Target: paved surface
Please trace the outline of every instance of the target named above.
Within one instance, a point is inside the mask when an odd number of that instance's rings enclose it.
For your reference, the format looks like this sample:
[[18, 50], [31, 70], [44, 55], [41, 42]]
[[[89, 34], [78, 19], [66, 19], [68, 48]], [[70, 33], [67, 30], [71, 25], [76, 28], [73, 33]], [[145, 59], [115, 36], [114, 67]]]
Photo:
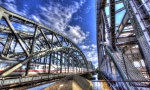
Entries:
[[91, 82], [92, 81], [86, 80], [87, 79], [80, 77], [82, 76], [74, 75], [70, 75], [66, 77], [57, 82], [51, 86], [48, 87], [44, 90], [92, 90], [93, 86]]

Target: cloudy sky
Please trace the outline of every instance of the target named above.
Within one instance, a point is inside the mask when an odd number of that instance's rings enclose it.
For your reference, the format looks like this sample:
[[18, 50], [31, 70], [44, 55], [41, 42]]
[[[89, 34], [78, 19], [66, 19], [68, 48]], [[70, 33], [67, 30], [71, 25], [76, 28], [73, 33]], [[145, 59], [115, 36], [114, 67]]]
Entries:
[[[96, 37], [96, 33], [95, 8], [95, 0], [0, 0], [0, 5], [5, 8], [11, 11], [21, 15], [25, 17], [33, 20], [42, 24], [43, 24], [52, 29], [58, 31], [63, 34], [69, 37], [70, 38], [81, 48], [85, 55], [88, 61], [92, 61], [95, 66], [97, 66], [97, 54]], [[24, 32], [26, 28], [27, 27], [17, 27], [19, 28], [23, 28]]]

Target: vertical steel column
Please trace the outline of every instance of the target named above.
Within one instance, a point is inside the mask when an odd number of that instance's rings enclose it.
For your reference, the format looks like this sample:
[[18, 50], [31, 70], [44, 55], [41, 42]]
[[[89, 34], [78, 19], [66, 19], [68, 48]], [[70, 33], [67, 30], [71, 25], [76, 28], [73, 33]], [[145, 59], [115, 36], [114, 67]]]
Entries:
[[116, 41], [115, 36], [115, 0], [109, 0], [110, 4], [110, 26], [111, 40], [111, 44], [114, 49], [117, 47], [115, 45], [116, 43], [115, 39]]
[[50, 52], [52, 53], [52, 57], [54, 57], [50, 60], [53, 61], [51, 63], [56, 65], [55, 60], [55, 52]]
[[68, 53], [68, 74], [69, 72], [70, 60], [69, 49], [66, 51], [68, 51], [67, 55]]
[[[38, 26], [36, 26], [35, 29], [32, 41], [32, 47], [31, 45], [30, 55], [33, 55], [35, 45], [36, 39], [38, 28]], [[27, 62], [26, 71], [25, 76], [28, 76], [28, 73], [29, 69], [31, 60]]]
[[[53, 57], [52, 56], [53, 52], [50, 52], [49, 61], [49, 65], [48, 74], [52, 73], [51, 72], [51, 64]], [[52, 51], [53, 49], [53, 35], [52, 33], [51, 45]]]
[[76, 65], [76, 74], [77, 72], [77, 63]]
[[69, 64], [70, 66], [69, 56], [68, 59], [67, 71], [69, 74]]
[[[65, 65], [65, 76], [66, 74], [67, 64], [67, 60], [66, 57], [64, 61]], [[66, 53], [65, 55], [67, 55]]]
[[58, 69], [59, 71], [58, 66], [58, 52], [56, 53], [57, 55], [57, 62], [56, 60], [57, 68], [57, 72], [58, 74]]
[[73, 63], [73, 74], [74, 72], [74, 61]]
[[49, 65], [48, 74], [52, 73], [51, 72], [51, 68], [52, 56], [52, 52], [50, 52], [49, 59]]
[[78, 59], [78, 72], [80, 72], [80, 61]]
[[63, 53], [64, 52], [60, 51], [60, 73], [62, 73], [62, 65]]
[[46, 73], [46, 69], [47, 69], [46, 65], [47, 57], [47, 53], [44, 57], [44, 73]]

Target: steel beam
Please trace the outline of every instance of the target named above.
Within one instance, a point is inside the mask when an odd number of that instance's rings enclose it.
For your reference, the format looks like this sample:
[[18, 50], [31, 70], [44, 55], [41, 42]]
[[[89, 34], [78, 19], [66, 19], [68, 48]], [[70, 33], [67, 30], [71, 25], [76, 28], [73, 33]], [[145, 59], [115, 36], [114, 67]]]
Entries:
[[[148, 16], [147, 18], [148, 14], [145, 9], [145, 6], [142, 5], [142, 3], [136, 3], [138, 2], [142, 2], [138, 0], [139, 1], [129, 0], [131, 1], [122, 0], [125, 7], [129, 16], [131, 22], [134, 29], [135, 29], [135, 33], [138, 40], [139, 44], [141, 48], [141, 50], [143, 53], [144, 59], [145, 57], [146, 67], [149, 75], [150, 77], [150, 55], [149, 57], [150, 49], [150, 44], [149, 39], [150, 41], [149, 34], [149, 29], [148, 27], [150, 22], [149, 21]], [[142, 8], [139, 7], [142, 6]]]
[[116, 45], [121, 44], [133, 42], [137, 42], [137, 40], [135, 36], [131, 36], [129, 37], [121, 37], [116, 40], [116, 44], [118, 44]]
[[111, 40], [111, 44], [113, 48], [117, 47], [114, 45], [116, 44], [115, 37], [115, 22], [116, 24], [115, 19], [115, 4], [114, 6], [115, 0], [109, 0], [110, 4], [110, 26]]
[[[107, 30], [108, 38], [107, 39], [110, 40], [110, 27], [109, 26], [108, 20], [107, 19], [105, 10], [101, 10], [101, 14], [102, 14], [102, 16], [101, 17], [103, 18], [101, 20], [104, 20], [104, 24], [105, 24]], [[104, 33], [100, 33], [104, 35], [103, 37], [105, 42], [106, 41], [105, 34], [106, 34], [105, 29], [103, 28]], [[103, 17], [102, 16], [103, 16]], [[102, 22], [103, 22], [103, 21]], [[101, 31], [102, 31], [102, 30]]]
[[[31, 48], [30, 53], [32, 56], [34, 51], [36, 39], [38, 28], [38, 26], [36, 26], [35, 29], [32, 41], [32, 45]], [[28, 72], [30, 67], [31, 60], [27, 62], [27, 66], [25, 76], [28, 76]]]
[[8, 17], [8, 15], [5, 15], [4, 18], [6, 21], [11, 30], [17, 39], [22, 48], [26, 54], [27, 58], [29, 56], [29, 52], [28, 54], [27, 50], [24, 45], [23, 42], [15, 30]]
[[129, 19], [129, 17], [127, 13], [128, 12], [126, 12], [120, 24], [116, 33], [116, 38], [118, 38], [126, 25]]
[[129, 33], [134, 34], [134, 30], [133, 29], [129, 29], [129, 31], [123, 31], [119, 34], [125, 34]]
[[[123, 7], [115, 11], [115, 15], [116, 14], [126, 9]], [[107, 18], [111, 17], [109, 16], [111, 15], [107, 15]]]
[[[114, 4], [118, 4], [122, 3], [122, 0], [118, 0], [117, 2], [116, 0]], [[107, 8], [109, 5], [109, 3], [107, 3], [106, 6]]]
[[[2, 28], [1, 27], [0, 32], [7, 34], [11, 34], [12, 37], [16, 37], [11, 39], [15, 42], [12, 43], [12, 41], [10, 42], [15, 45], [14, 46], [13, 52], [10, 52], [9, 50], [11, 49], [9, 44], [4, 43], [6, 44], [4, 44], [5, 47], [8, 45], [8, 53], [6, 48], [3, 47], [2, 47], [4, 51], [5, 51], [7, 55], [5, 57], [1, 52], [0, 54], [1, 54], [0, 58], [5, 60], [9, 60], [13, 59], [15, 61], [21, 61], [17, 63], [16, 63], [3, 71], [4, 72], [0, 73], [0, 76], [3, 77], [7, 76], [15, 70], [21, 67], [26, 64], [27, 64], [26, 76], [27, 74], [28, 76], [28, 71], [30, 66], [33, 61], [35, 61], [35, 63], [41, 63], [45, 65], [45, 67], [48, 61], [48, 55], [51, 55], [48, 63], [50, 67], [51, 65], [52, 60], [53, 62], [52, 56], [54, 52], [57, 56], [61, 54], [57, 53], [60, 52], [63, 54], [67, 52], [68, 62], [68, 71], [69, 69], [70, 64], [69, 60], [73, 60], [71, 61], [73, 68], [75, 65], [74, 63], [76, 62], [80, 64], [79, 67], [81, 70], [81, 65], [83, 65], [83, 68], [89, 69], [87, 60], [85, 56], [78, 46], [65, 36], [38, 23], [23, 17], [17, 14], [15, 14], [1, 7], [0, 8], [1, 12], [3, 12], [4, 13], [0, 13], [0, 16], [4, 17], [4, 19], [7, 23], [10, 29], [9, 30], [6, 24], [6, 28]], [[35, 31], [33, 32], [25, 32], [20, 30], [16, 30], [13, 26], [11, 22], [13, 22], [17, 24], [15, 25], [21, 24], [35, 29]], [[18, 49], [21, 45], [21, 47], [24, 50], [22, 51], [15, 51], [17, 47]], [[7, 38], [2, 38], [4, 39], [1, 39], [0, 43], [6, 42]], [[61, 60], [60, 58], [61, 68], [62, 66], [62, 58], [64, 58], [62, 54]], [[52, 38], [50, 39], [46, 36], [48, 35], [52, 35]], [[69, 56], [71, 55], [69, 54], [75, 52], [77, 52], [77, 54], [73, 55]], [[54, 41], [53, 38], [55, 35], [57, 41]], [[49, 71], [48, 73], [50, 73], [50, 68], [49, 66]], [[44, 64], [43, 61], [43, 57], [44, 59]], [[55, 62], [53, 63], [57, 63], [57, 64], [59, 63]], [[19, 43], [20, 46], [18, 46]], [[40, 32], [37, 31], [39, 30]], [[65, 44], [62, 43], [67, 43]]]
[[60, 51], [61, 55], [60, 53], [60, 73], [62, 73], [62, 65], [63, 57], [63, 53], [64, 52]]

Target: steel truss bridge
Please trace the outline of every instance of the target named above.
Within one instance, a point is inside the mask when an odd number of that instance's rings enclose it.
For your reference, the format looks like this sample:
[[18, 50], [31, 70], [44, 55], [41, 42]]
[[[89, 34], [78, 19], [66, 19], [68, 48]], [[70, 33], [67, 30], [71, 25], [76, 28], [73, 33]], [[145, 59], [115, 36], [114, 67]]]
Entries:
[[[9, 85], [14, 84], [20, 84], [26, 82], [35, 81], [43, 79], [50, 79], [71, 74], [81, 74], [88, 73], [94, 71], [94, 67], [92, 63], [86, 59], [86, 58], [83, 53], [75, 43], [74, 43], [69, 39], [60, 33], [53, 30], [43, 25], [16, 14], [1, 7], [0, 8], [0, 69], [1, 67], [0, 74], [0, 82], [1, 86]], [[37, 73], [39, 75], [30, 75], [30, 72], [33, 67]], [[15, 73], [18, 72], [19, 73], [15, 75], [16, 76], [11, 77], [13, 73]], [[38, 73], [35, 68], [40, 67], [40, 71], [38, 71]], [[23, 30], [23, 28], [27, 28], [27, 30]], [[15, 77], [19, 76], [18, 74], [23, 77]], [[23, 74], [20, 74], [19, 72], [23, 72]], [[22, 28], [18, 29], [18, 27], [22, 27]]]
[[[113, 88], [113, 90], [149, 90], [150, 88], [149, 75], [150, 77], [150, 1], [148, 0], [97, 0], [96, 5], [97, 34], [98, 58], [98, 62], [100, 71], [105, 77], [108, 81], [113, 80], [111, 88]], [[120, 23], [116, 23], [118, 20], [118, 13], [123, 17]], [[120, 8], [118, 8], [118, 7], [120, 3]], [[120, 14], [122, 12], [126, 12], [122, 14]]]

